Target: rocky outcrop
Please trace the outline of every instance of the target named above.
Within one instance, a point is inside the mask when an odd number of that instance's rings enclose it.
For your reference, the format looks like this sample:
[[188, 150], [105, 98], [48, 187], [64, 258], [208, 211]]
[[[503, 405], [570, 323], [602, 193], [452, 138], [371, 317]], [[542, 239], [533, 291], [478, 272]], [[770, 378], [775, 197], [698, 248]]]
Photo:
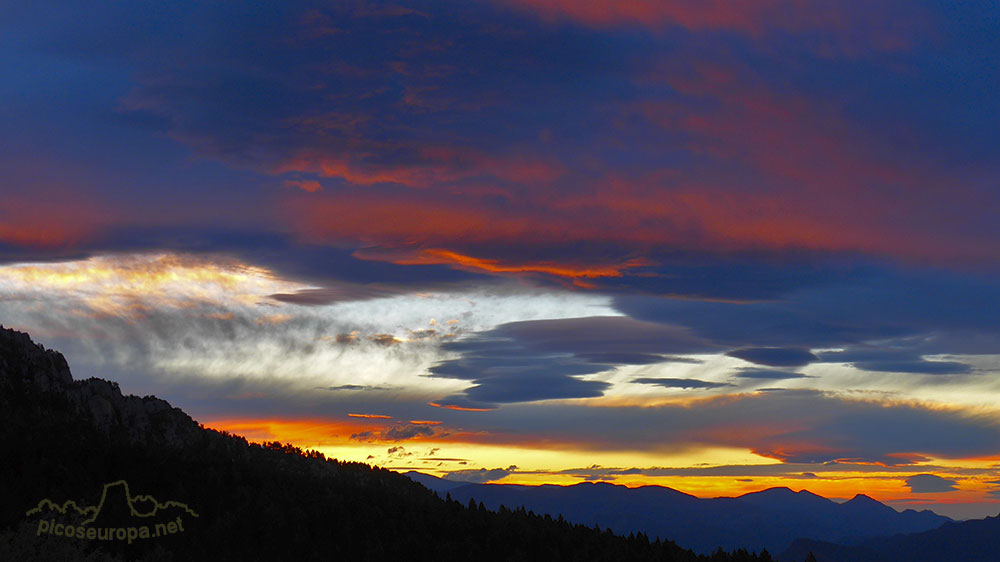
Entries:
[[63, 356], [32, 341], [27, 334], [0, 327], [0, 407], [17, 395], [41, 395], [56, 399], [63, 399], [75, 413], [88, 420], [103, 434], [141, 443], [178, 447], [198, 434], [199, 425], [182, 411], [163, 400], [152, 396], [140, 397], [122, 394], [118, 384], [97, 378], [75, 381]]
[[46, 349], [42, 346], [33, 342], [27, 334], [4, 328], [0, 324], [0, 389], [11, 389], [26, 384], [30, 385], [42, 391], [61, 391], [73, 383], [69, 367], [64, 357], [58, 352]]

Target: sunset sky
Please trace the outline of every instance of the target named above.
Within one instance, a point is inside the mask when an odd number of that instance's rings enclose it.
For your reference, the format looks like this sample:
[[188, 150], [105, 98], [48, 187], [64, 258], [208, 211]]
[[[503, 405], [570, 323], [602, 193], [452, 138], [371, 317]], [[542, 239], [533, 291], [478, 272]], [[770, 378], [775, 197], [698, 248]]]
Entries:
[[159, 395], [206, 425], [260, 440], [282, 440], [332, 456], [474, 482], [660, 484], [708, 498], [785, 485], [838, 499], [865, 493], [899, 508], [928, 508], [957, 518], [1000, 513], [1000, 6], [997, 2], [806, 0], [474, 0], [430, 2], [131, 2], [4, 3], [0, 38], [0, 322], [66, 354], [76, 377], [117, 379], [126, 393]]

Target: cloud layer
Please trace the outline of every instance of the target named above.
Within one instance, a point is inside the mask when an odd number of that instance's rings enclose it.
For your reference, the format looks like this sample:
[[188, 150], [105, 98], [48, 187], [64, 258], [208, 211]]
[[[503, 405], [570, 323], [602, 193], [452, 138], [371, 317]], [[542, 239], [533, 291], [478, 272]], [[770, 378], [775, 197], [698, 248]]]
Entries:
[[[135, 392], [164, 394], [182, 406], [266, 435], [254, 416], [364, 459], [437, 464], [472, 480], [546, 473], [541, 451], [599, 451], [617, 465], [649, 466], [672, 452], [787, 465], [780, 478], [826, 477], [828, 466], [875, 466], [892, 472], [897, 500], [907, 494], [994, 494], [996, 475], [961, 473], [996, 459], [1000, 226], [996, 75], [1000, 15], [994, 3], [769, 1], [764, 2], [506, 0], [320, 4], [299, 1], [213, 4], [140, 1], [44, 10], [26, 3], [6, 10], [0, 29], [0, 318], [67, 352], [78, 374], [113, 377]], [[441, 452], [385, 451], [404, 441]], [[592, 470], [583, 477], [631, 477]]]

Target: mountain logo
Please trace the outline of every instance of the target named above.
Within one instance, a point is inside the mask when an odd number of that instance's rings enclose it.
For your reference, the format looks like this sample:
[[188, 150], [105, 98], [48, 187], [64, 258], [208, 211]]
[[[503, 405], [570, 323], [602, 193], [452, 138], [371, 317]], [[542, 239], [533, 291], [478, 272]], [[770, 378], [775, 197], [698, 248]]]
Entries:
[[174, 501], [160, 502], [150, 495], [132, 495], [128, 483], [123, 479], [104, 485], [100, 500], [96, 506], [81, 506], [71, 499], [59, 504], [47, 498], [40, 501], [37, 506], [27, 511], [25, 516], [38, 518], [37, 536], [52, 535], [73, 539], [126, 541], [130, 544], [136, 540], [168, 536], [183, 532], [185, 519], [197, 518], [198, 514], [186, 504]]

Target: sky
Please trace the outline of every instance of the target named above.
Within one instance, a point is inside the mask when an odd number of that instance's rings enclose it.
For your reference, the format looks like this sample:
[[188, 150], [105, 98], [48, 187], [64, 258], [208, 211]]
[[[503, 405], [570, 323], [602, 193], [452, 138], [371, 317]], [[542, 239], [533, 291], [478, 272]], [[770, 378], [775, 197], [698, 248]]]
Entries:
[[113, 378], [127, 393], [160, 395], [209, 427], [319, 450], [330, 456], [473, 482], [659, 484], [708, 498], [783, 486], [844, 500], [862, 492], [899, 508], [930, 509], [961, 519], [1000, 513], [1000, 3], [931, 1], [481, 0], [409, 2], [136, 2], [1, 2], [0, 51], [0, 322], [65, 353], [77, 378]]

